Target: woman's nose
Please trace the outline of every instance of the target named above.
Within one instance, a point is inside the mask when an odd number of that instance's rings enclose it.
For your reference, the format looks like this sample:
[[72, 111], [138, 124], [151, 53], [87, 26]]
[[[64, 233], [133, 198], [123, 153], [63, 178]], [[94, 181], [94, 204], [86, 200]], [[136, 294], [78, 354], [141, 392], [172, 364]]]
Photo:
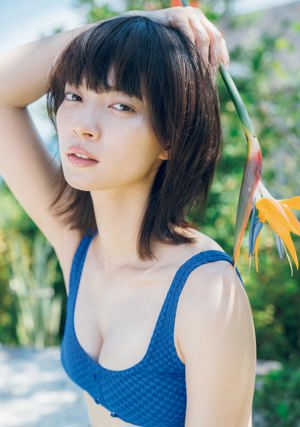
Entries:
[[82, 138], [96, 140], [100, 137], [100, 130], [94, 127], [88, 127], [77, 125], [73, 127], [73, 133]]

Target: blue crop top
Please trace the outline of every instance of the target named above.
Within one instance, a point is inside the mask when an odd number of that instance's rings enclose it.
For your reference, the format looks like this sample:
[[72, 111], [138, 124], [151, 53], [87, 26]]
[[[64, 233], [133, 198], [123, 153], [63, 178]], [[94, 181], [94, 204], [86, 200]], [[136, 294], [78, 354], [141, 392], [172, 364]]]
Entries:
[[[61, 346], [61, 362], [68, 376], [79, 386], [91, 395], [97, 404], [101, 404], [111, 412], [111, 416], [118, 417], [124, 421], [142, 427], [184, 427], [186, 404], [185, 366], [177, 355], [173, 337], [176, 309], [180, 294], [189, 275], [194, 269], [206, 263], [222, 260], [233, 263], [232, 259], [225, 253], [221, 251], [211, 250], [201, 252], [193, 256], [180, 266], [173, 279], [162, 307], [149, 345], [145, 356], [139, 363], [127, 369], [115, 371], [105, 368], [91, 358], [81, 346], [75, 334], [74, 321], [74, 309], [83, 266], [89, 246], [94, 235], [85, 235], [81, 241], [75, 253], [71, 269], [65, 328]], [[240, 279], [243, 284], [240, 274], [237, 270]]]

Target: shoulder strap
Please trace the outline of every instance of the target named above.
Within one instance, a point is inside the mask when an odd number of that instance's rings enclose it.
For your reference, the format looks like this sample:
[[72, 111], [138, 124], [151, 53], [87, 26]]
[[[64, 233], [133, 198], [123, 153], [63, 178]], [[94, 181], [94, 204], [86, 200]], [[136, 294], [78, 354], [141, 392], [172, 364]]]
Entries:
[[[155, 332], [156, 332], [151, 345], [151, 353], [155, 360], [160, 359], [172, 369], [173, 365], [182, 367], [178, 358], [174, 344], [174, 328], [176, 312], [179, 298], [182, 290], [191, 272], [202, 265], [210, 262], [221, 261], [225, 261], [230, 262], [233, 266], [233, 260], [229, 255], [221, 251], [213, 250], [209, 250], [198, 253], [189, 259], [177, 270], [168, 292], [158, 319]], [[236, 269], [238, 275], [243, 286], [244, 286], [241, 276], [238, 270]]]

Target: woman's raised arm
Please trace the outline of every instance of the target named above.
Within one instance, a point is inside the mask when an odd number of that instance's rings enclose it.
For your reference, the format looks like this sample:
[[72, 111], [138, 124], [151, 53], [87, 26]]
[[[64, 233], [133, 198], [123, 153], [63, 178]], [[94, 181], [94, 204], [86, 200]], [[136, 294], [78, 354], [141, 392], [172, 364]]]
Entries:
[[0, 161], [0, 174], [3, 178], [14, 195], [27, 213], [40, 229], [55, 249], [58, 255], [63, 253], [63, 247], [64, 237], [67, 233], [66, 228], [61, 219], [54, 216], [49, 209], [54, 193], [53, 183], [58, 167], [51, 157], [36, 130], [29, 115], [27, 106], [47, 92], [47, 79], [49, 71], [56, 57], [72, 37], [73, 37], [86, 28], [82, 27], [73, 31], [63, 32], [19, 47], [3, 55], [0, 59], [0, 148], [1, 152]]

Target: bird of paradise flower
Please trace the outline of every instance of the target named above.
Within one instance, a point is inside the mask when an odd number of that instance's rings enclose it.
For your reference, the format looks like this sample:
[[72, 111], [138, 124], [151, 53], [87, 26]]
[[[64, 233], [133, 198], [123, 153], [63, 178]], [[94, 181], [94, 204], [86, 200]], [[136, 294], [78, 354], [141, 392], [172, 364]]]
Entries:
[[[281, 259], [286, 253], [290, 266], [292, 276], [293, 274], [293, 269], [290, 257], [291, 256], [298, 270], [299, 264], [297, 255], [294, 244], [291, 237], [291, 232], [300, 236], [300, 223], [295, 215], [293, 214], [292, 209], [300, 210], [300, 196], [293, 197], [286, 199], [277, 200], [271, 195], [264, 185], [261, 178], [262, 162], [262, 154], [259, 142], [255, 133], [254, 128], [245, 106], [233, 81], [229, 73], [222, 63], [220, 64], [219, 70], [239, 117], [244, 130], [248, 145], [248, 156], [245, 164], [239, 197], [235, 228], [233, 256], [234, 267], [239, 260], [242, 241], [252, 210], [252, 215], [249, 234], [249, 250], [248, 255], [250, 268], [252, 255], [255, 254], [255, 259], [256, 271], [258, 271], [258, 247], [264, 222], [268, 222], [275, 234], [277, 247]], [[189, 2], [186, 0], [181, 0], [182, 6], [188, 6]]]
[[248, 144], [248, 156], [245, 164], [241, 188], [239, 198], [236, 221], [233, 256], [235, 266], [240, 256], [241, 245], [249, 218], [252, 210], [252, 215], [249, 234], [249, 266], [251, 262], [251, 256], [255, 254], [255, 259], [256, 271], [258, 271], [258, 247], [264, 222], [268, 222], [275, 234], [277, 247], [281, 259], [286, 253], [290, 266], [292, 276], [293, 274], [293, 269], [290, 257], [291, 256], [298, 270], [299, 264], [295, 247], [290, 234], [291, 232], [300, 236], [300, 223], [293, 213], [291, 209], [295, 209], [300, 210], [300, 196], [278, 200], [273, 197], [264, 185], [261, 178], [262, 160], [262, 156], [261, 149], [250, 118], [243, 102], [231, 77], [225, 67], [221, 64], [219, 70], [233, 102], [243, 127]]

